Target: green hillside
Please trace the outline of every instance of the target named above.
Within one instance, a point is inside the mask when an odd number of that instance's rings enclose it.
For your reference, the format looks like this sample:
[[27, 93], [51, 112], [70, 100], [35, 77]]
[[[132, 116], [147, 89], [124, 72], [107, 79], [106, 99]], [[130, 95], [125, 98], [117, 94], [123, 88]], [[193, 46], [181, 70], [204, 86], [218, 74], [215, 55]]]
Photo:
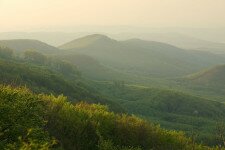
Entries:
[[93, 85], [99, 91], [103, 94], [117, 102], [126, 109], [129, 113], [141, 116], [161, 125], [162, 126], [169, 129], [180, 130], [185, 131], [189, 136], [194, 128], [199, 135], [197, 139], [205, 143], [216, 144], [215, 130], [217, 121], [223, 119], [225, 116], [225, 105], [222, 103], [212, 101], [180, 92], [175, 91], [171, 90], [167, 90], [134, 85], [130, 85], [119, 82], [94, 82]]
[[184, 136], [182, 132], [168, 131], [155, 126], [148, 122], [134, 116], [129, 116], [124, 114], [120, 115], [108, 111], [107, 107], [95, 104], [91, 105], [84, 103], [79, 103], [74, 105], [68, 102], [66, 98], [61, 96], [57, 97], [45, 95], [36, 95], [25, 88], [15, 88], [0, 86], [0, 140], [0, 149], [20, 149], [24, 150], [31, 149], [41, 149], [45, 150], [50, 149], [71, 150], [75, 149], [86, 150], [144, 150], [152, 149], [159, 150], [185, 150], [189, 149], [204, 150], [210, 150], [211, 148], [199, 145]]
[[170, 77], [186, 75], [212, 65], [221, 64], [225, 62], [223, 58], [216, 55], [205, 52], [187, 51], [173, 46], [168, 44], [156, 42], [149, 41], [145, 41], [136, 39], [124, 41], [117, 41], [109, 38], [103, 35], [91, 35], [70, 42], [59, 47], [60, 48], [68, 51], [63, 51], [70, 54], [75, 53], [85, 54], [92, 57], [97, 60], [101, 63], [110, 68], [121, 71], [125, 73], [144, 76], [149, 77]]
[[27, 50], [32, 50], [37, 51], [48, 54], [56, 53], [60, 52], [58, 51], [60, 50], [55, 47], [51, 46], [47, 44], [37, 40], [23, 39], [17, 39], [15, 40], [1, 40], [0, 42], [0, 46], [4, 46], [12, 49], [16, 52], [23, 52]]
[[1, 80], [0, 83], [7, 85], [20, 86], [25, 86], [31, 89], [37, 93], [62, 94], [68, 97], [72, 101], [81, 101], [81, 100], [92, 103], [98, 103], [105, 104], [109, 105], [112, 110], [117, 111], [124, 111], [118, 104], [108, 100], [107, 98], [102, 96], [95, 90], [89, 86], [87, 82], [77, 75], [73, 74], [73, 76], [66, 76], [58, 70], [55, 70], [51, 65], [51, 69], [47, 66], [42, 66], [29, 63], [25, 62], [20, 62], [1, 60], [0, 58], [0, 71], [1, 69], [0, 76]]

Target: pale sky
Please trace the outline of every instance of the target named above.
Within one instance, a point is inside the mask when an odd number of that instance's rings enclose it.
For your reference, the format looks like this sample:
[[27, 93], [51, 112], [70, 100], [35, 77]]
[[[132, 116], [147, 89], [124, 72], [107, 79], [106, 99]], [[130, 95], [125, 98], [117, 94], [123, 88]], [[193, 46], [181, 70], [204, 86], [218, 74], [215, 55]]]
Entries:
[[6, 31], [37, 28], [47, 27], [68, 26], [93, 25], [109, 26], [117, 25], [161, 27], [211, 27], [215, 28], [220, 27], [225, 27], [225, 0], [0, 0], [0, 31]]

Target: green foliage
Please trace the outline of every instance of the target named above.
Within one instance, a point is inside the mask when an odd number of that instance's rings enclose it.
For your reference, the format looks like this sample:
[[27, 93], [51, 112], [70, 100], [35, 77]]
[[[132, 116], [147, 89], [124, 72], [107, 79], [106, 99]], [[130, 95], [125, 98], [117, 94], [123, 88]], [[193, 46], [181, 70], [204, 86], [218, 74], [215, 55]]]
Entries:
[[124, 86], [123, 82], [114, 82], [110, 83], [94, 82], [93, 86], [95, 86], [97, 90], [101, 91], [103, 95], [107, 95], [111, 99], [117, 102], [126, 109], [128, 113], [137, 115], [150, 120], [155, 123], [159, 123], [163, 127], [169, 129], [186, 131], [184, 132], [191, 137], [191, 132], [194, 127], [194, 131], [198, 134], [197, 138], [198, 142], [203, 142], [212, 145], [216, 145], [218, 142], [215, 135], [217, 119], [225, 117], [225, 105], [221, 103], [189, 95], [184, 93], [171, 90], [167, 90], [137, 86], [134, 86], [126, 84]]
[[10, 87], [6, 87], [0, 86], [0, 134], [1, 132], [0, 139], [0, 149], [8, 148], [11, 149], [18, 149], [22, 147], [26, 147], [27, 143], [37, 147], [45, 145], [46, 146], [51, 142], [51, 138], [49, 137], [48, 133], [43, 130], [45, 123], [44, 115], [46, 111], [44, 108], [44, 101], [38, 98], [38, 96], [32, 94], [31, 92], [24, 88], [13, 89]]
[[[110, 112], [106, 106], [95, 104], [79, 103], [74, 105], [68, 102], [66, 98], [62, 96], [57, 97], [44, 95], [35, 95], [25, 88], [14, 88], [1, 86], [0, 89], [0, 128], [0, 140], [0, 149], [23, 149], [27, 150], [34, 149], [66, 149], [87, 150], [91, 149], [95, 150], [144, 150], [153, 149], [160, 150], [169, 149], [174, 150], [191, 149], [192, 145], [189, 139], [184, 136], [183, 133], [165, 130], [135, 116], [121, 115]], [[210, 148], [195, 144], [194, 143], [195, 150], [206, 150]]]

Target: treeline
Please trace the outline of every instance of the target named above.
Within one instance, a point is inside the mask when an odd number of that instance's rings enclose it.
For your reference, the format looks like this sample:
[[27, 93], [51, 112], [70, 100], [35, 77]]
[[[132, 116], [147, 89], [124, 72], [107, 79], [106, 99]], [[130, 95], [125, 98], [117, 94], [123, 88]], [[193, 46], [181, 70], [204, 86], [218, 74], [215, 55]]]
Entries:
[[147, 150], [151, 149], [160, 150], [185, 150], [190, 149], [201, 150], [220, 149], [218, 148], [211, 148], [194, 143], [181, 132], [169, 131], [163, 129], [137, 117], [124, 114], [117, 114], [110, 112], [106, 106], [96, 104], [78, 103], [74, 105], [68, 102], [66, 98], [62, 96], [56, 97], [52, 95], [38, 95], [34, 94], [25, 88], [14, 88], [7, 86], [0, 86], [0, 149], [56, 149], [79, 150]]

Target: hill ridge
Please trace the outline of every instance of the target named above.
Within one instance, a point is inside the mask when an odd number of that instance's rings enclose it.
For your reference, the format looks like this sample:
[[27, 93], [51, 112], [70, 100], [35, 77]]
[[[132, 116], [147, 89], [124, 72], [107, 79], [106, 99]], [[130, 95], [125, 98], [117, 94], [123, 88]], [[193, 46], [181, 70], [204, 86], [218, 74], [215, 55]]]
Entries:
[[7, 47], [12, 49], [16, 52], [23, 52], [27, 50], [33, 50], [38, 51], [44, 53], [50, 54], [51, 53], [55, 53], [59, 51], [59, 49], [55, 47], [43, 42], [39, 40], [31, 39], [14, 39], [12, 40], [0, 40], [0, 46], [2, 46]]
[[101, 34], [93, 34], [89, 35], [75, 39], [60, 46], [58, 47], [61, 49], [66, 49], [81, 48], [86, 46], [87, 45], [91, 45], [97, 43], [106, 42], [108, 43], [113, 42], [117, 42], [116, 40], [112, 39], [105, 35]]

